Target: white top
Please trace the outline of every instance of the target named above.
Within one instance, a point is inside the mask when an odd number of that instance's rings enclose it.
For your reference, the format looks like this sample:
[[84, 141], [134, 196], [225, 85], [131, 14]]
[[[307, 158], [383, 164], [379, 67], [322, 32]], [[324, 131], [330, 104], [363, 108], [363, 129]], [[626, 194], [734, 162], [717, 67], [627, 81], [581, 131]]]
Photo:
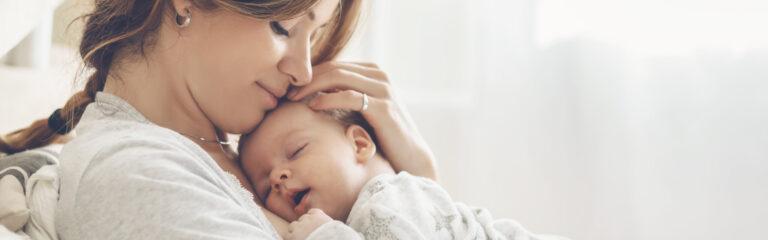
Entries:
[[488, 239], [515, 240], [567, 240], [559, 236], [535, 234], [528, 231], [515, 221], [510, 219], [494, 219], [488, 210], [455, 202], [440, 185], [429, 179], [415, 176], [403, 171], [396, 175], [386, 174], [380, 175], [370, 180], [361, 191], [349, 214], [346, 224], [338, 221], [333, 221], [320, 226], [308, 236], [308, 240], [319, 239], [348, 239], [352, 240], [365, 239]]
[[75, 139], [64, 146], [61, 153], [60, 180], [60, 196], [55, 216], [55, 226], [61, 239], [279, 239], [279, 235], [266, 218], [258, 205], [253, 202], [251, 194], [243, 188], [234, 176], [222, 170], [212, 158], [199, 146], [176, 132], [151, 123], [134, 108], [119, 97], [106, 93], [98, 92], [94, 103], [88, 105], [77, 127]]

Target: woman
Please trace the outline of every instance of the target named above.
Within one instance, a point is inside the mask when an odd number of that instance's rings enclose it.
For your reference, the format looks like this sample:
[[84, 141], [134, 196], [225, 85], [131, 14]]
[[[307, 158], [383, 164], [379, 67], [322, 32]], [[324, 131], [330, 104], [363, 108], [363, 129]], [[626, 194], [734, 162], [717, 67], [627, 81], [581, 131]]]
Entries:
[[[268, 212], [262, 213], [252, 197], [252, 187], [240, 168], [226, 135], [248, 132], [256, 127], [266, 112], [276, 106], [277, 100], [287, 94], [289, 99], [296, 100], [318, 91], [333, 91], [316, 100], [315, 109], [338, 108], [360, 110], [376, 130], [385, 154], [403, 164], [393, 167], [433, 176], [434, 166], [431, 154], [411, 122], [394, 100], [385, 74], [373, 64], [332, 61], [348, 40], [357, 20], [360, 2], [353, 0], [191, 0], [121, 1], [97, 0], [95, 11], [88, 15], [80, 51], [86, 65], [94, 71], [83, 90], [72, 96], [62, 109], [55, 111], [48, 119], [38, 120], [29, 127], [12, 133], [0, 140], [0, 150], [12, 153], [65, 140], [66, 134], [74, 129], [77, 135], [62, 149], [60, 197], [55, 218], [57, 231], [62, 239], [119, 238], [203, 239], [277, 238], [285, 235], [288, 223]], [[406, 161], [427, 158], [429, 162]]]

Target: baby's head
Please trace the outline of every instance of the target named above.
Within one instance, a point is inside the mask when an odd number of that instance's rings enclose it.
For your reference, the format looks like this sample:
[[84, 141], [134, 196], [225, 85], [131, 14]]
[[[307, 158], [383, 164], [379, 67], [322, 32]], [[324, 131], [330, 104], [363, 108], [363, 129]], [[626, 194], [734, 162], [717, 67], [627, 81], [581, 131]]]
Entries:
[[377, 152], [373, 132], [359, 113], [344, 111], [315, 111], [309, 108], [305, 102], [284, 102], [266, 116], [256, 130], [249, 134], [242, 136], [240, 143], [240, 159], [242, 167], [252, 183], [255, 192], [266, 208], [287, 220], [293, 221], [312, 208], [319, 208], [334, 219], [345, 221], [362, 187], [372, 178], [380, 174], [394, 172], [387, 161]]

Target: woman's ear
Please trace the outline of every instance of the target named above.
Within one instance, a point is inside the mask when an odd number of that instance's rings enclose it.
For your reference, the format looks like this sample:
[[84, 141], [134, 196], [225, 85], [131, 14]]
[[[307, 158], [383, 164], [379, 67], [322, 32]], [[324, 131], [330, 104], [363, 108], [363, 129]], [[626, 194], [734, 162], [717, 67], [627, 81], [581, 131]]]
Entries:
[[353, 146], [354, 153], [358, 163], [364, 163], [371, 159], [375, 155], [376, 151], [376, 147], [371, 137], [365, 129], [358, 125], [350, 125], [346, 131], [346, 137], [352, 142]]

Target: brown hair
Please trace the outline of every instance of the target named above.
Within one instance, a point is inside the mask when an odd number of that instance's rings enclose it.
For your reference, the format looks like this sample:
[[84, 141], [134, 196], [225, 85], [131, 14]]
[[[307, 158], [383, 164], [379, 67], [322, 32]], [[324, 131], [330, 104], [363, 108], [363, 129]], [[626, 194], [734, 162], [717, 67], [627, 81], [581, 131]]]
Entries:
[[[145, 46], [152, 44], [151, 38], [166, 16], [173, 13], [171, 0], [125, 0], [121, 1], [107, 0], [95, 0], [95, 9], [90, 13], [81, 17], [85, 19], [85, 28], [79, 49], [86, 68], [92, 69], [93, 73], [88, 79], [83, 90], [76, 93], [69, 99], [61, 110], [61, 118], [69, 130], [75, 127], [88, 104], [94, 101], [96, 93], [103, 90], [110, 69], [119, 51], [139, 50], [143, 57]], [[338, 55], [349, 40], [356, 27], [361, 7], [361, 0], [340, 0], [340, 4], [327, 27], [313, 35], [311, 51], [313, 65], [333, 59]], [[212, 10], [221, 7], [234, 12], [260, 19], [283, 20], [297, 17], [316, 4], [320, 0], [267, 0], [255, 1], [233, 0], [191, 0], [195, 7], [204, 10]], [[0, 138], [0, 152], [11, 154], [29, 149], [67, 140], [66, 135], [60, 135], [48, 127], [48, 119], [41, 119], [34, 122], [28, 127], [14, 131]]]

